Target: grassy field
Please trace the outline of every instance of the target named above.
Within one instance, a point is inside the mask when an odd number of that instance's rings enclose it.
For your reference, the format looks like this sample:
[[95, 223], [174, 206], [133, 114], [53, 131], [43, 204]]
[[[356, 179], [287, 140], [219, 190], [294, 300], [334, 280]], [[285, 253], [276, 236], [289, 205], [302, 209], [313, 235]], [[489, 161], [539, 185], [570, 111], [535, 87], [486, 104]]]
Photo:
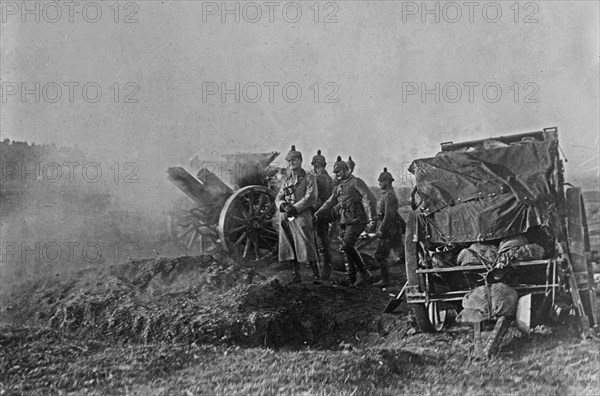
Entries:
[[[157, 395], [366, 395], [432, 394], [469, 395], [596, 395], [600, 386], [600, 342], [598, 338], [581, 340], [567, 327], [539, 327], [529, 336], [520, 333], [513, 324], [503, 343], [500, 354], [490, 360], [480, 360], [473, 352], [471, 328], [452, 325], [442, 332], [434, 334], [417, 333], [405, 303], [392, 314], [381, 313], [391, 291], [396, 293], [398, 286], [385, 292], [373, 287], [349, 288], [312, 285], [283, 286], [272, 277], [287, 268], [275, 265], [259, 274], [248, 269], [234, 268], [205, 259], [181, 258], [131, 262], [102, 273], [83, 273], [69, 281], [38, 282], [22, 286], [9, 300], [3, 302], [3, 323], [0, 327], [0, 395], [24, 394]], [[401, 281], [400, 267], [393, 267], [393, 273], [398, 285]]]
[[353, 344], [343, 343], [334, 349], [322, 350], [307, 348], [294, 351], [279, 349], [169, 343], [141, 345], [118, 345], [92, 340], [83, 341], [46, 329], [27, 328], [13, 329], [4, 326], [1, 339], [4, 351], [0, 360], [2, 394], [32, 394], [41, 395], [67, 393], [101, 395], [112, 394], [147, 395], [206, 395], [291, 394], [324, 395], [472, 394], [559, 395], [596, 395], [599, 388], [600, 343], [596, 340], [581, 341], [561, 332], [535, 334], [527, 338], [511, 330], [508, 343], [497, 357], [489, 361], [472, 360], [470, 336], [466, 330], [455, 330], [435, 335], [413, 334], [383, 336], [374, 334]]

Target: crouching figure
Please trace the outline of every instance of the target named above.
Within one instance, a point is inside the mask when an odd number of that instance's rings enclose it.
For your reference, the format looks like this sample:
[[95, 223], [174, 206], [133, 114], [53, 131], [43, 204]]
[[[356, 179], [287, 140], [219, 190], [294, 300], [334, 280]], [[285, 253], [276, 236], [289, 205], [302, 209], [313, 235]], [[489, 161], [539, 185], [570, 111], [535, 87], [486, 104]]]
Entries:
[[[481, 352], [485, 356], [490, 357], [498, 353], [501, 342], [508, 329], [511, 321], [515, 318], [518, 302], [518, 294], [516, 290], [504, 283], [493, 283], [477, 287], [465, 296], [462, 303], [464, 309], [460, 313], [457, 318], [457, 322], [468, 323], [473, 323], [474, 327], [474, 335], [475, 351], [477, 354]], [[492, 319], [496, 319], [496, 323], [493, 331], [488, 340], [483, 341], [481, 335], [481, 322]]]

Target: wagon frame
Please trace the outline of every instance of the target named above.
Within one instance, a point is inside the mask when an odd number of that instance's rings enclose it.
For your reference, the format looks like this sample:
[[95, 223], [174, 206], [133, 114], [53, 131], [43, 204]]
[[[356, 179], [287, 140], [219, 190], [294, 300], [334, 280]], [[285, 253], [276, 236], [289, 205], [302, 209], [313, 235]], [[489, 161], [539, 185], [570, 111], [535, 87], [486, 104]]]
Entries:
[[[507, 184], [518, 181], [527, 188], [527, 181], [516, 172], [507, 171], [507, 164], [487, 163], [486, 155], [494, 159], [493, 150], [504, 150], [505, 155], [514, 155], [528, 144], [547, 147], [547, 166], [532, 183], [540, 183], [549, 187], [542, 200], [519, 203], [523, 208], [544, 212], [547, 222], [536, 227], [548, 227], [553, 233], [555, 250], [540, 260], [512, 262], [510, 266], [518, 281], [513, 285], [520, 297], [527, 296], [531, 317], [531, 324], [543, 323], [550, 317], [561, 317], [561, 313], [568, 312], [575, 317], [581, 334], [586, 336], [590, 327], [598, 324], [596, 297], [591, 264], [586, 261], [586, 254], [591, 250], [584, 203], [580, 188], [574, 187], [564, 181], [562, 161], [559, 156], [558, 128], [546, 128], [541, 131], [537, 131], [458, 143], [441, 143], [442, 151], [437, 157], [414, 161], [411, 170], [416, 176], [416, 197], [421, 193], [427, 198], [420, 203], [413, 202], [413, 211], [409, 214], [405, 237], [407, 286], [406, 291], [407, 301], [413, 312], [420, 331], [429, 332], [442, 330], [449, 310], [460, 311], [462, 298], [482, 282], [475, 281], [490, 270], [486, 265], [453, 265], [438, 267], [432, 264], [431, 253], [432, 246], [451, 246], [452, 235], [443, 235], [444, 231], [453, 227], [453, 221], [467, 202], [455, 197], [461, 193], [451, 192], [452, 197], [442, 196], [443, 204], [427, 206], [436, 200], [425, 193], [444, 192], [444, 181], [438, 182], [423, 172], [423, 168], [441, 163], [453, 165], [453, 161], [463, 162], [476, 158], [473, 162], [475, 167], [492, 167], [494, 171], [508, 172]], [[486, 210], [493, 197], [484, 188], [470, 201], [472, 206], [479, 205]], [[461, 239], [462, 243], [484, 242], [499, 239], [473, 234], [472, 238], [468, 235]], [[495, 194], [511, 198], [512, 185], [507, 187], [499, 180], [494, 180], [501, 188]], [[475, 229], [482, 223], [481, 212], [472, 222], [480, 221], [478, 225], [471, 225]], [[491, 142], [503, 148], [486, 147]], [[452, 171], [460, 174], [460, 166]], [[511, 232], [500, 230], [506, 234]]]

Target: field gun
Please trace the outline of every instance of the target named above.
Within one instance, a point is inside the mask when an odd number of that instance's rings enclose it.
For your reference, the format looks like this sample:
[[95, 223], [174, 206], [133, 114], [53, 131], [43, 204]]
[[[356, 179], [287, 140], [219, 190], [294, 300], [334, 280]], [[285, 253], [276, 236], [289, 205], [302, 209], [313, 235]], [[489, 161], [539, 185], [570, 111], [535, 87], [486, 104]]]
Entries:
[[193, 201], [194, 205], [191, 209], [179, 208], [172, 211], [169, 216], [169, 228], [172, 236], [178, 244], [191, 251], [206, 253], [213, 252], [220, 247], [225, 252], [239, 255], [246, 260], [258, 260], [276, 255], [278, 244], [278, 234], [276, 220], [275, 198], [278, 187], [278, 177], [282, 170], [270, 164], [280, 153], [270, 152], [268, 153], [240, 153], [225, 155], [226, 161], [221, 163], [213, 162], [204, 162], [195, 177], [181, 167], [172, 167], [167, 170], [168, 179]]

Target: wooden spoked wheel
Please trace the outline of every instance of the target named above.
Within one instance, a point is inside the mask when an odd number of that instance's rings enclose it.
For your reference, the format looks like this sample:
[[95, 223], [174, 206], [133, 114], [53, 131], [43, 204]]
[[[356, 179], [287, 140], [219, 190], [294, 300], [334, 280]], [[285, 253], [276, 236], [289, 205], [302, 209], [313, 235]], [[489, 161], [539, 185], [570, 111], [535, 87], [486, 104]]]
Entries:
[[211, 212], [218, 211], [218, 207], [208, 206], [202, 207], [198, 207], [190, 209], [177, 209], [170, 212], [168, 218], [168, 227], [172, 238], [179, 247], [190, 253], [209, 253], [215, 250], [218, 246], [219, 233], [218, 235], [216, 217], [210, 215]]
[[256, 261], [274, 256], [278, 247], [278, 230], [276, 220], [275, 193], [269, 188], [262, 186], [247, 186], [235, 192], [226, 202], [219, 216], [218, 229], [222, 247], [227, 252], [239, 255], [244, 259]]

